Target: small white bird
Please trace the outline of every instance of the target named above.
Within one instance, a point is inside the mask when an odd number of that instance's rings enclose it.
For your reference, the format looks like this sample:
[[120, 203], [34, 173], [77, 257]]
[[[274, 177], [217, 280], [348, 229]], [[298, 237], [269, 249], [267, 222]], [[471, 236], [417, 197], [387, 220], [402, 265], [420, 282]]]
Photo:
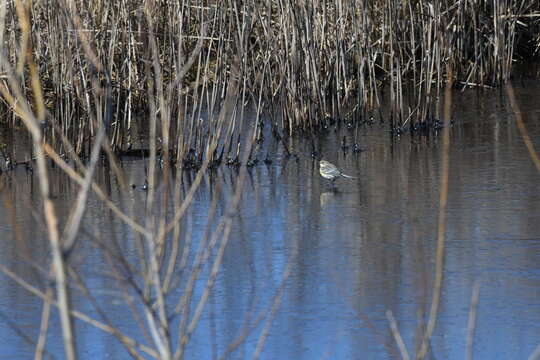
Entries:
[[333, 183], [337, 178], [342, 177], [350, 179], [354, 179], [354, 178], [341, 172], [336, 166], [329, 162], [325, 160], [321, 160], [320, 163], [320, 167], [319, 171], [321, 176], [326, 179], [329, 179], [333, 186]]

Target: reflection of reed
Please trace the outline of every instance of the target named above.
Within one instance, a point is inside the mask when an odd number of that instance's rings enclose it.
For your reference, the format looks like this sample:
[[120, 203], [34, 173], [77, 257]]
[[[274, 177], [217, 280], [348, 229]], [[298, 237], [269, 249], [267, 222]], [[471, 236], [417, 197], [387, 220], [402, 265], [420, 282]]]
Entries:
[[435, 260], [435, 275], [431, 305], [427, 323], [420, 348], [417, 355], [416, 359], [423, 359], [427, 354], [432, 335], [435, 328], [443, 283], [443, 277], [445, 250], [446, 209], [448, 196], [450, 135], [449, 123], [451, 118], [452, 100], [452, 78], [453, 70], [451, 64], [447, 64], [447, 71], [449, 78], [445, 88], [444, 99], [444, 117], [445, 125], [443, 129], [443, 149], [441, 155], [442, 165], [439, 190], [438, 229], [437, 246]]
[[540, 159], [534, 148], [534, 146], [528, 134], [528, 132], [524, 123], [521, 112], [515, 98], [514, 91], [511, 83], [508, 83], [506, 87], [507, 92], [508, 96], [516, 121], [517, 125], [530, 156], [538, 171], [540, 174]]

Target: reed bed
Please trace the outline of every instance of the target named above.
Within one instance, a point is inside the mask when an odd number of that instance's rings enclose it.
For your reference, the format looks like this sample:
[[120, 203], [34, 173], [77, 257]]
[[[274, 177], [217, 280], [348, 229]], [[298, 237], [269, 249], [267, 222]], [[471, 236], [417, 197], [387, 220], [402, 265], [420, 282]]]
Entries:
[[[391, 0], [365, 1], [226, 1], [140, 2], [124, 0], [112, 3], [100, 1], [57, 2], [55, 6], [42, 2], [31, 2], [28, 19], [23, 22], [15, 4], [6, 2], [1, 16], [4, 59], [12, 66], [13, 73], [1, 68], [4, 83], [9, 92], [8, 78], [13, 77], [20, 81], [23, 93], [36, 107], [33, 97], [42, 95], [45, 108], [42, 123], [46, 138], [61, 154], [68, 151], [62, 138], [70, 142], [75, 153], [88, 157], [97, 131], [90, 114], [100, 112], [105, 120], [107, 139], [114, 153], [149, 147], [138, 130], [142, 128], [147, 139], [151, 115], [156, 114], [158, 153], [167, 152], [170, 161], [186, 168], [201, 168], [204, 158], [210, 158], [210, 165], [238, 163], [240, 148], [250, 141], [262, 142], [266, 127], [277, 138], [304, 132], [322, 132], [337, 121], [357, 127], [375, 116], [388, 123], [389, 130], [397, 134], [407, 130], [417, 133], [441, 126], [439, 113], [441, 90], [448, 79], [446, 64], [452, 64], [455, 87], [490, 87], [500, 85], [510, 78], [513, 62], [537, 57], [540, 46], [540, 4], [533, 0], [415, 2]], [[35, 60], [42, 93], [32, 95], [25, 64], [31, 53]], [[3, 102], [3, 121], [16, 125], [18, 120], [11, 104]], [[255, 118], [245, 119], [244, 105], [250, 103], [255, 109]], [[91, 95], [96, 82], [105, 90], [97, 98]], [[389, 95], [390, 109], [380, 109], [381, 98]], [[225, 114], [220, 112], [228, 100], [229, 108]], [[237, 81], [230, 88], [228, 80], [234, 77]], [[256, 159], [258, 146], [251, 156]]]

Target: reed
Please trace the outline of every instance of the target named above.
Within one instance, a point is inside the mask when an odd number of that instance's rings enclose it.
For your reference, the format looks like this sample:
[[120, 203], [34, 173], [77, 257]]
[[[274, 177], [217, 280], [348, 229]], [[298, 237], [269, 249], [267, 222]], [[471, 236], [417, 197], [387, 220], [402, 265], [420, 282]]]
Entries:
[[[391, 0], [349, 2], [320, 0], [301, 2], [249, 0], [244, 2], [186, 1], [180, 3], [152, 2], [146, 7], [135, 1], [124, 0], [113, 3], [76, 1], [52, 6], [45, 3], [33, 3], [25, 26], [13, 4], [6, 1], [6, 8], [0, 15], [3, 25], [0, 29], [5, 57], [14, 70], [8, 73], [3, 66], [3, 80], [15, 76], [23, 86], [23, 95], [31, 95], [28, 73], [24, 66], [31, 48], [42, 88], [46, 114], [42, 123], [46, 140], [61, 153], [68, 152], [62, 138], [70, 142], [75, 153], [88, 157], [97, 130], [91, 119], [91, 111], [101, 111], [106, 120], [106, 131], [112, 151], [120, 153], [137, 148], [148, 149], [147, 134], [141, 137], [137, 129], [149, 129], [149, 120], [157, 111], [158, 151], [175, 164], [195, 169], [200, 167], [204, 158], [211, 157], [213, 167], [228, 157], [231, 164], [238, 160], [238, 148], [246, 146], [245, 130], [255, 121], [260, 128], [270, 125], [274, 134], [291, 136], [303, 131], [316, 132], [336, 122], [345, 122], [358, 127], [373, 113], [388, 121], [391, 132], [400, 134], [407, 127], [412, 133], [433, 128], [438, 117], [440, 91], [447, 80], [446, 63], [454, 64], [453, 80], [457, 87], [490, 87], [502, 84], [510, 77], [513, 62], [538, 55], [540, 22], [538, 2], [533, 0], [473, 1], [427, 3]], [[228, 116], [219, 116], [228, 89], [226, 85], [231, 75], [239, 78], [237, 91], [241, 96]], [[244, 119], [241, 103], [253, 103], [259, 119]], [[97, 98], [89, 96], [96, 81], [107, 90]], [[380, 110], [381, 96], [390, 95], [391, 108]], [[14, 113], [5, 101], [1, 106], [4, 113]], [[209, 151], [212, 141], [220, 144], [217, 150]], [[9, 122], [14, 125], [20, 120], [14, 114]], [[242, 60], [236, 69], [234, 63], [237, 56]]]

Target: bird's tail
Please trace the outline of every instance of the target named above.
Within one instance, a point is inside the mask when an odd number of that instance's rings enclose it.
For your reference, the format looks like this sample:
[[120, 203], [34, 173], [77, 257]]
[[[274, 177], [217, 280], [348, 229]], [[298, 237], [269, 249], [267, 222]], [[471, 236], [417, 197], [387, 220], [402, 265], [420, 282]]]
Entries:
[[350, 176], [343, 173], [341, 173], [341, 176], [349, 179], [355, 179], [355, 177]]

